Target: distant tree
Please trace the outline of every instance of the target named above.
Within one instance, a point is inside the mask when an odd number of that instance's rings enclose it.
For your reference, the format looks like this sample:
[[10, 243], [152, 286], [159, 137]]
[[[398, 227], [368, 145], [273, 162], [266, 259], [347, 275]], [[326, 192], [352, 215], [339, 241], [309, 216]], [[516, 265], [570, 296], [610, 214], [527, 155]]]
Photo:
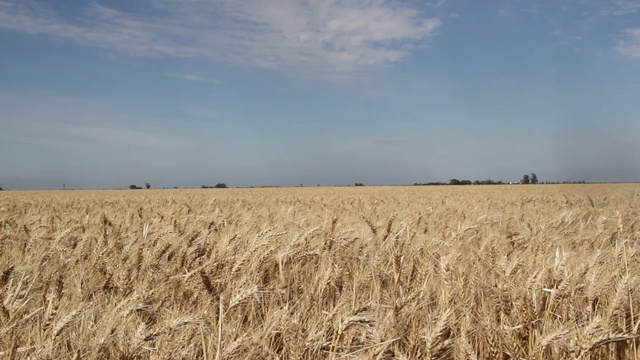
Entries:
[[227, 188], [227, 185], [224, 183], [217, 183], [215, 186], [215, 188]]
[[148, 182], [145, 183], [146, 189], [150, 189], [151, 188], [151, 184]]
[[364, 184], [362, 183], [355, 183], [354, 186], [364, 186]]
[[479, 184], [484, 185], [492, 185], [497, 183], [495, 182], [494, 181], [490, 179], [485, 179], [487, 180], [479, 181], [478, 182]]
[[525, 174], [523, 177], [523, 179], [521, 181], [522, 184], [530, 184], [530, 178], [528, 174]]
[[473, 183], [469, 180], [461, 180], [460, 183], [460, 185], [470, 185]]
[[0, 191], [4, 190], [2, 189], [4, 188], [0, 187]]
[[533, 184], [538, 184], [538, 178], [536, 174], [535, 173], [531, 173], [530, 179], [530, 183]]
[[142, 189], [142, 188], [135, 185], [131, 185], [130, 184], [129, 189]]
[[461, 184], [460, 180], [454, 178], [449, 181], [449, 185], [459, 185]]

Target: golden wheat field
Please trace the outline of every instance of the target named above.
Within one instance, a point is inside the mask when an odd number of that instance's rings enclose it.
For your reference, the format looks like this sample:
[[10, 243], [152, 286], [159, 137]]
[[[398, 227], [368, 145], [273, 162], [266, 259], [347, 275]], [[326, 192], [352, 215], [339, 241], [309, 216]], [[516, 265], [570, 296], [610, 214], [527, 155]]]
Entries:
[[12, 359], [566, 359], [640, 359], [640, 262], [640, 185], [532, 185], [524, 186], [405, 187], [2, 192], [0, 198], [0, 356]]

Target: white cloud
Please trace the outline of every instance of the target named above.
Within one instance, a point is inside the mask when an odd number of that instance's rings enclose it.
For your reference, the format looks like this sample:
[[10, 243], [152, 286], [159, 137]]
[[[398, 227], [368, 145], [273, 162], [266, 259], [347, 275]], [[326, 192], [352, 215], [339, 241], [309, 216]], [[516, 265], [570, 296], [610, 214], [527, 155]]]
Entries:
[[0, 28], [22, 31], [32, 34], [45, 34], [65, 38], [78, 44], [117, 51], [131, 56], [160, 58], [165, 57], [219, 60], [242, 63], [304, 76], [341, 81], [349, 81], [360, 76], [369, 68], [389, 65], [409, 55], [416, 45], [432, 34], [442, 24], [439, 19], [429, 17], [416, 7], [410, 7], [393, 0], [353, 0], [348, 2], [337, 0], [276, 0], [272, 1], [254, 0], [194, 0], [185, 2], [168, 0], [148, 1], [144, 12], [124, 11], [94, 3], [75, 13], [64, 12], [32, 0], [0, 0]]
[[187, 148], [188, 140], [172, 133], [174, 129], [161, 119], [140, 117], [124, 113], [101, 103], [83, 99], [68, 97], [53, 93], [13, 92], [0, 91], [0, 132], [5, 136], [21, 142], [42, 145], [55, 148], [75, 149], [84, 151], [97, 148], [118, 148], [125, 146], [160, 149], [170, 149]]
[[633, 29], [629, 29], [623, 30], [626, 36], [624, 40], [619, 41], [615, 48], [619, 53], [628, 58], [633, 59], [640, 59], [640, 28]]

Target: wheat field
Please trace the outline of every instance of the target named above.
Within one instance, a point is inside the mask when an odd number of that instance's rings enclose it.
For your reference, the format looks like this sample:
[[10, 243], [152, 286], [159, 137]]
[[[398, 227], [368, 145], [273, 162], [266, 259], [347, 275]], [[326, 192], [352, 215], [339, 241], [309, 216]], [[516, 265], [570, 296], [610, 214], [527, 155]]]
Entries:
[[640, 359], [640, 263], [640, 185], [572, 185], [235, 189], [0, 192], [0, 356], [10, 359], [563, 359]]

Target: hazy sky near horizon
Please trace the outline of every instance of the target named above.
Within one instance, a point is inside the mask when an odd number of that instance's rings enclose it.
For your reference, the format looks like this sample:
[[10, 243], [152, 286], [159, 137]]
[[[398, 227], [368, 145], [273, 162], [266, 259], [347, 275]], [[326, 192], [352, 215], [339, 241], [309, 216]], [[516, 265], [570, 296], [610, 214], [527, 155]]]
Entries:
[[406, 184], [457, 179], [514, 181], [534, 171], [541, 180], [640, 181], [640, 0], [542, 0], [538, 1], [414, 0], [91, 0], [0, 0], [0, 187], [8, 189], [53, 188], [119, 188], [148, 181], [155, 187], [215, 185], [218, 181], [233, 186], [290, 185]]

